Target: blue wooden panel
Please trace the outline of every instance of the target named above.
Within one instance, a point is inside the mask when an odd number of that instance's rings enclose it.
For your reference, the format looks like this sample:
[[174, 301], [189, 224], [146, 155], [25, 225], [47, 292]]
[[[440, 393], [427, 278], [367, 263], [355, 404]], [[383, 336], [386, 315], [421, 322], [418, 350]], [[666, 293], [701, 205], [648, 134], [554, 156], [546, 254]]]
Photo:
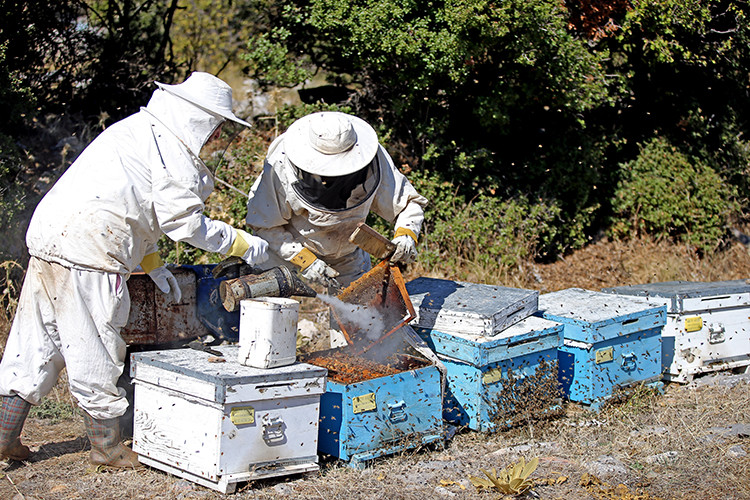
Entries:
[[393, 453], [418, 446], [428, 437], [432, 440], [442, 435], [442, 410], [440, 373], [435, 365], [352, 384], [343, 384], [329, 380], [321, 401], [318, 451], [343, 459], [355, 461]]
[[562, 341], [563, 324], [532, 316], [521, 321], [492, 336], [476, 335], [457, 333], [449, 333], [432, 329], [414, 328], [435, 353], [471, 364], [481, 366], [507, 359], [515, 358], [526, 354], [557, 347]]
[[[544, 414], [560, 405], [558, 387], [557, 361], [558, 349], [554, 347], [480, 366], [474, 365], [454, 359], [441, 357], [447, 371], [447, 384], [443, 407], [443, 418], [454, 425], [465, 426], [476, 431], [491, 432], [519, 423], [514, 416], [522, 414], [526, 411]], [[534, 409], [521, 407], [530, 397], [534, 402]], [[537, 390], [536, 394], [527, 392]]]
[[661, 378], [663, 372], [662, 357], [661, 328], [652, 328], [619, 337], [611, 338], [588, 347], [573, 343], [566, 343], [561, 347], [558, 355], [559, 363], [559, 380], [567, 398], [573, 401], [591, 405], [599, 404], [613, 394], [614, 390], [619, 387], [625, 387], [634, 383], [657, 380]]
[[537, 314], [547, 319], [564, 323], [563, 338], [590, 343], [595, 343], [636, 332], [654, 328], [662, 328], [666, 323], [666, 305], [653, 304], [641, 298], [617, 295], [573, 288], [542, 295], [539, 300], [539, 310]]

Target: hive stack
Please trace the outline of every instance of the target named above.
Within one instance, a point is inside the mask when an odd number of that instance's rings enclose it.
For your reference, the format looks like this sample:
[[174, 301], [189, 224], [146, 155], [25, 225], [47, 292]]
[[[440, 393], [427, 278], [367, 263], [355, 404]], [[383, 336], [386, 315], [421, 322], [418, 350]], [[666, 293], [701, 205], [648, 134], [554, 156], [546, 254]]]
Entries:
[[357, 310], [365, 309], [378, 318], [369, 324], [355, 322], [334, 308], [334, 313], [350, 344], [344, 347], [316, 353], [304, 358], [306, 362], [328, 369], [328, 380], [325, 394], [321, 397], [319, 451], [348, 462], [351, 467], [360, 468], [369, 460], [443, 439], [441, 392], [441, 377], [439, 369], [429, 356], [433, 354], [417, 345], [421, 341], [407, 323], [413, 319], [413, 308], [405, 289], [399, 269], [383, 261], [340, 293], [336, 298]]
[[561, 342], [562, 324], [531, 316], [537, 309], [539, 292], [529, 290], [430, 278], [417, 278], [406, 285], [417, 315], [413, 323], [415, 329], [437, 355], [447, 370], [446, 390], [443, 403], [443, 418], [450, 423], [479, 431], [492, 431], [542, 416], [559, 408], [560, 402], [557, 387], [557, 349]]

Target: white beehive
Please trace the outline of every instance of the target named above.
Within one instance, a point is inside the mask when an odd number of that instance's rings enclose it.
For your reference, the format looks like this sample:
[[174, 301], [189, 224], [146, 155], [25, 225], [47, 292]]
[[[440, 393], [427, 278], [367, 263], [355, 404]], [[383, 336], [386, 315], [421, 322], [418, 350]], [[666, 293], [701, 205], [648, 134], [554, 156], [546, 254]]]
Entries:
[[677, 281], [607, 288], [604, 292], [641, 297], [649, 302], [667, 305], [667, 322], [663, 330], [663, 363], [666, 369], [664, 379], [682, 383], [690, 382], [695, 374], [750, 366], [750, 283], [746, 280], [728, 280], [730, 281], [702, 282]]
[[317, 445], [320, 398], [325, 389], [325, 369], [301, 363], [270, 369], [262, 369], [241, 365], [238, 361], [238, 348], [234, 346], [219, 346], [222, 357], [191, 349], [155, 351], [132, 354], [131, 373], [135, 386], [133, 448], [143, 463], [224, 493], [233, 492], [237, 482], [318, 470]]

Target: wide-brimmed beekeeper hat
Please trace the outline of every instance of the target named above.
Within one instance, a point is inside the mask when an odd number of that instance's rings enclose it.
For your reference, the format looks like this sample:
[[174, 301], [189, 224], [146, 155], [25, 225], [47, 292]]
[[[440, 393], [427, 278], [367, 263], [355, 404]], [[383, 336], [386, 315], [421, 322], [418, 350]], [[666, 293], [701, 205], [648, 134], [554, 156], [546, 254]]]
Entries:
[[227, 83], [215, 76], [204, 72], [194, 72], [182, 83], [173, 85], [155, 82], [158, 87], [208, 112], [243, 125], [249, 127], [249, 123], [236, 117], [232, 110], [232, 89]]
[[362, 169], [372, 161], [378, 150], [377, 134], [370, 125], [358, 117], [339, 112], [317, 112], [298, 119], [287, 130], [284, 135], [284, 148], [290, 162], [300, 169], [311, 174], [330, 177], [347, 175]]

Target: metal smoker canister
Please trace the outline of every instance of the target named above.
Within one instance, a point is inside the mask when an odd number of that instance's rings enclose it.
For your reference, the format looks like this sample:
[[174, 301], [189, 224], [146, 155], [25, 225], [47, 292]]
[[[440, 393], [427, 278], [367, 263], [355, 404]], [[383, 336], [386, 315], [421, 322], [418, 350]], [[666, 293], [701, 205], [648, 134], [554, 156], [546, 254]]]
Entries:
[[314, 297], [318, 294], [303, 282], [297, 275], [285, 267], [279, 266], [257, 275], [253, 274], [244, 275], [237, 278], [221, 282], [219, 291], [223, 306], [227, 311], [232, 312], [239, 309], [241, 300], [260, 297], [278, 297], [287, 298], [293, 295]]

